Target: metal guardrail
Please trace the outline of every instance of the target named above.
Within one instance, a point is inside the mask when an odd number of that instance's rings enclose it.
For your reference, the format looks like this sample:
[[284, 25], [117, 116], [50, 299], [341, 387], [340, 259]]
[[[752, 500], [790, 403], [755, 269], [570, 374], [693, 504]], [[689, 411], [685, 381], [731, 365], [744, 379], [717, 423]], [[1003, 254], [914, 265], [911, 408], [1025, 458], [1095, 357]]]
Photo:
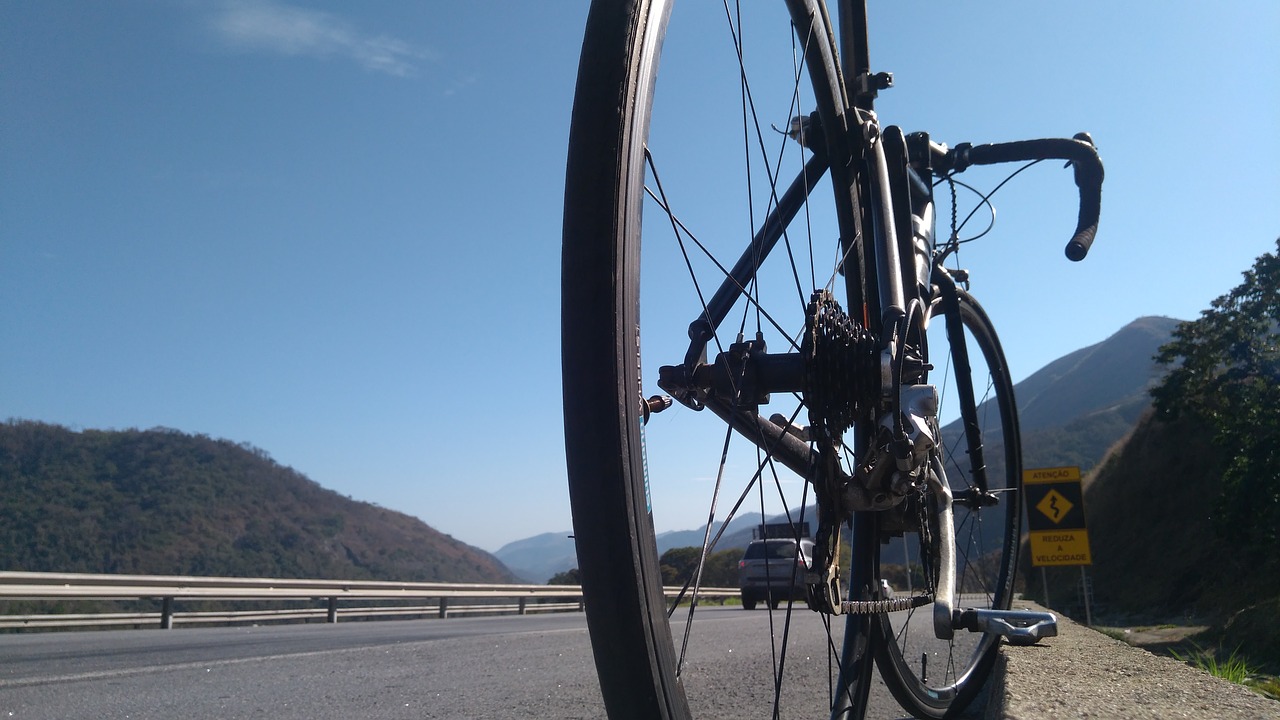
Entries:
[[[0, 572], [0, 600], [103, 600], [112, 601], [160, 599], [162, 608], [156, 612], [122, 613], [0, 614], [0, 628], [29, 628], [155, 624], [169, 630], [177, 621], [183, 624], [321, 619], [334, 624], [342, 617], [448, 617], [458, 615], [582, 611], [582, 588], [572, 585], [471, 584], [301, 579], [9, 572]], [[174, 611], [174, 600], [259, 601], [322, 601], [325, 607], [268, 610]], [[421, 601], [435, 600], [435, 605], [340, 607], [339, 602], [388, 600]], [[731, 588], [703, 588], [700, 598], [736, 597], [739, 591]], [[680, 587], [665, 588], [668, 598], [679, 596]], [[449, 603], [454, 599], [465, 599], [465, 603]]]

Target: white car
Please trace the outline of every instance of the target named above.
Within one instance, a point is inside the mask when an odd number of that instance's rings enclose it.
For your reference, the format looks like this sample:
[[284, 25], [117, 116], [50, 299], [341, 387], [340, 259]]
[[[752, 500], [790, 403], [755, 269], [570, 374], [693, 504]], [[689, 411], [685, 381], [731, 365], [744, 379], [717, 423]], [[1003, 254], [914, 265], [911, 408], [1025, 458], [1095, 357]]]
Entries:
[[798, 549], [795, 539], [776, 538], [764, 540], [754, 540], [749, 544], [739, 565], [739, 583], [743, 608], [753, 610], [758, 602], [765, 601], [775, 608], [784, 600], [807, 600], [805, 573], [813, 567], [814, 541], [801, 538]]

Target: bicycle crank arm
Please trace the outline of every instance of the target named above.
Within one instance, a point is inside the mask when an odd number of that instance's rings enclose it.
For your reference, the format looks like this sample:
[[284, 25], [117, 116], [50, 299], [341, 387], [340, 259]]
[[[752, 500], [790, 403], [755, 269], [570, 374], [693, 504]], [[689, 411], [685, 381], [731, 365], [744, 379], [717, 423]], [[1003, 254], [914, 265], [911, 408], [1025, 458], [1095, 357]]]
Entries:
[[977, 632], [990, 632], [1004, 636], [1011, 644], [1019, 646], [1030, 645], [1045, 637], [1057, 637], [1057, 619], [1053, 613], [1037, 611], [982, 609], [955, 610], [954, 617], [954, 628]]
[[935, 635], [938, 639], [949, 640], [954, 636], [954, 626], [953, 611], [955, 594], [956, 558], [952, 505], [952, 496], [941, 461], [935, 455], [931, 460], [932, 471], [927, 473], [927, 481], [932, 487], [937, 505], [938, 521], [939, 569], [934, 602], [933, 619]]

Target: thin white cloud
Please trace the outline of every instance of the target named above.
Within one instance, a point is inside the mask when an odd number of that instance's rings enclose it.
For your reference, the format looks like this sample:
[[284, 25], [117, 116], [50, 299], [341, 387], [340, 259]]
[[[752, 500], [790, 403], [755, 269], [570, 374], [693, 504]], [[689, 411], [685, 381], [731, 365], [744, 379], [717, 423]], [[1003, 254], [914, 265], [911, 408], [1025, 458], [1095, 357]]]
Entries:
[[426, 51], [393, 37], [362, 32], [346, 20], [327, 12], [306, 9], [265, 1], [245, 1], [226, 3], [212, 19], [212, 29], [221, 40], [233, 46], [258, 51], [317, 58], [336, 57], [352, 60], [369, 70], [405, 78], [416, 74], [419, 64], [430, 56]]

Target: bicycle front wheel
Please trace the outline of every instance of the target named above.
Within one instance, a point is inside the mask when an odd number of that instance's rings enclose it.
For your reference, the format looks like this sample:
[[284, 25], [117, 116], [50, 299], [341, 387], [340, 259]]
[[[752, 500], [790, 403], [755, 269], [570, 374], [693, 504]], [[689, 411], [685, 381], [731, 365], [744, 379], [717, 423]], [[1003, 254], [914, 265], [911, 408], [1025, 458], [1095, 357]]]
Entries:
[[[737, 588], [736, 557], [721, 550], [746, 544], [729, 536], [761, 520], [780, 516], [800, 533], [806, 522], [816, 524], [809, 484], [758, 442], [746, 441], [691, 397], [658, 415], [643, 398], [656, 392], [661, 366], [682, 365], [691, 353], [723, 354], [744, 337], [799, 353], [809, 299], [816, 289], [843, 287], [839, 224], [853, 214], [847, 182], [831, 182], [824, 160], [845, 137], [844, 99], [829, 17], [814, 0], [793, 0], [775, 16], [753, 3], [749, 20], [719, 4], [688, 3], [673, 11], [668, 0], [596, 1], [591, 8], [578, 78], [567, 167], [563, 257], [563, 370], [567, 471], [586, 611], [604, 701], [612, 718], [861, 716], [870, 680], [866, 618], [833, 618], [804, 608], [784, 570], [765, 577], [766, 611], [750, 613], [710, 607], [699, 595], [705, 586]], [[683, 572], [659, 561], [668, 544], [660, 532], [706, 525], [693, 542], [697, 563]], [[806, 417], [799, 393], [774, 393], [773, 398], [743, 398], [766, 417], [774, 410], [800, 438]], [[660, 54], [664, 75], [680, 75], [682, 87], [664, 95], [656, 78]], [[683, 605], [670, 607], [663, 584], [685, 588]], [[820, 142], [808, 122], [829, 130]]]
[[[929, 379], [939, 390], [942, 437], [939, 452], [943, 470], [953, 498], [953, 521], [956, 550], [956, 608], [1009, 609], [1016, 572], [1022, 507], [1021, 450], [1012, 384], [997, 336], [984, 310], [964, 291], [953, 286], [947, 276], [936, 276], [942, 286], [929, 316], [929, 357], [935, 367]], [[952, 639], [938, 640], [932, 624], [932, 604], [917, 609], [878, 616], [875, 626], [878, 665], [888, 688], [903, 706], [918, 718], [946, 718], [964, 709], [983, 686], [998, 651], [1000, 637], [993, 634], [973, 634], [959, 629]], [[931, 584], [937, 552], [925, 511], [911, 530], [880, 546], [880, 574], [898, 592], [914, 592]]]

